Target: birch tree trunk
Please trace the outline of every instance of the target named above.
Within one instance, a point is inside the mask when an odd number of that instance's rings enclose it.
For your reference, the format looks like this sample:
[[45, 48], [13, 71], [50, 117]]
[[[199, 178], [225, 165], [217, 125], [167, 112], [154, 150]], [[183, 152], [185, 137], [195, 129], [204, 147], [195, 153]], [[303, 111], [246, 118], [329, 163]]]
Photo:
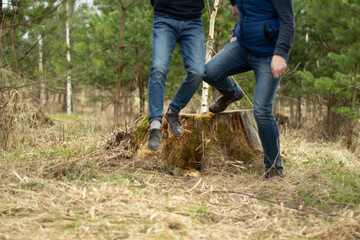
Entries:
[[[211, 59], [214, 42], [214, 30], [216, 17], [218, 9], [221, 4], [222, 0], [215, 0], [214, 3], [212, 12], [210, 16], [209, 34], [208, 37], [206, 45], [206, 62], [207, 62]], [[203, 82], [202, 93], [201, 113], [206, 113], [207, 111], [207, 105], [208, 93], [209, 85], [205, 82]]]
[[67, 54], [67, 60], [68, 64], [67, 71], [67, 115], [71, 115], [71, 98], [72, 94], [71, 83], [71, 70], [70, 63], [71, 65], [70, 46], [70, 11], [69, 2], [67, 2], [66, 5], [67, 18], [66, 23], [66, 36]]
[[[41, 84], [40, 95], [40, 107], [44, 107], [46, 103], [46, 84], [44, 76], [43, 63], [43, 46], [42, 37], [40, 33], [38, 36], [38, 41], [39, 59], [39, 72]], [[39, 1], [37, 0], [37, 5], [39, 8]]]
[[46, 103], [46, 81], [44, 76], [43, 61], [43, 46], [42, 37], [40, 33], [38, 36], [39, 42], [38, 40], [39, 52], [39, 72], [41, 84], [40, 97], [40, 103], [41, 107], [44, 107]]

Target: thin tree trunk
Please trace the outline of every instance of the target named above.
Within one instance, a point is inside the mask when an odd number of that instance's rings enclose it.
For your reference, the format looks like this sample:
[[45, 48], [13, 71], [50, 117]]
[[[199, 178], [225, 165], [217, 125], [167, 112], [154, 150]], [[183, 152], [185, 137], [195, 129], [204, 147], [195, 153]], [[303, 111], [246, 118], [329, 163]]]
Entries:
[[105, 92], [103, 87], [102, 86], [100, 90], [101, 102], [101, 111], [104, 111], [105, 109]]
[[[39, 72], [41, 84], [40, 93], [40, 107], [44, 107], [46, 103], [46, 85], [44, 76], [43, 63], [43, 46], [42, 37], [40, 33], [38, 36], [38, 41], [39, 59]], [[37, 0], [37, 5], [39, 8], [39, 1]]]
[[[124, 65], [124, 61], [120, 60], [118, 66], [118, 81], [116, 85], [116, 92], [114, 108], [114, 123], [115, 125], [119, 125], [119, 101], [122, 82], [121, 84], [121, 76]], [[126, 14], [127, 9], [126, 7], [122, 7], [122, 18], [120, 34], [120, 39], [119, 56], [123, 56], [124, 54], [125, 44], [125, 40]]]
[[[300, 94], [297, 99], [297, 107], [296, 122], [296, 127], [299, 128], [300, 128], [302, 119], [302, 114], [301, 116], [302, 108], [301, 110], [302, 98]], [[300, 90], [302, 86], [301, 81], [300, 80], [299, 85]]]
[[71, 65], [70, 46], [70, 11], [69, 2], [67, 2], [66, 5], [67, 16], [66, 27], [66, 36], [67, 54], [67, 60], [68, 64], [67, 71], [67, 115], [71, 115], [71, 97], [72, 93], [71, 84], [71, 70], [70, 63]]
[[352, 102], [351, 109], [354, 110], [356, 101], [357, 93], [357, 77], [358, 67], [358, 63], [355, 63], [354, 78], [354, 85], [353, 89]]
[[46, 103], [47, 99], [46, 98], [46, 81], [44, 76], [43, 61], [43, 45], [42, 38], [41, 34], [39, 34], [38, 39], [39, 39], [38, 43], [39, 49], [39, 70], [40, 80], [42, 83], [41, 82], [40, 99], [41, 107], [44, 107]]
[[14, 63], [14, 70], [17, 74], [18, 71], [18, 68], [17, 59], [15, 47], [15, 28], [12, 28], [11, 31], [12, 47], [12, 51]]
[[[358, 65], [359, 64], [355, 63], [354, 78], [354, 84], [352, 97], [351, 110], [353, 111], [355, 108], [356, 99], [357, 95], [357, 75]], [[354, 120], [350, 119], [349, 129], [347, 139], [347, 148], [350, 149], [351, 149], [352, 145], [353, 132], [354, 126], [355, 128]]]
[[291, 99], [289, 105], [290, 103], [290, 126], [293, 127], [294, 119], [294, 108], [293, 104], [294, 105], [292, 100]]
[[[0, 28], [2, 26], [3, 20], [3, 15], [2, 6], [3, 2], [4, 1], [0, 0]], [[1, 37], [0, 39], [1, 41]]]
[[127, 106], [128, 118], [128, 123], [131, 123], [132, 122], [134, 106], [134, 98], [132, 90], [131, 92], [128, 92], [129, 98], [128, 96], [127, 102], [128, 102]]
[[[316, 112], [316, 108], [317, 108], [316, 104], [313, 100], [312, 105], [312, 121], [315, 126], [315, 124], [317, 119], [316, 116], [320, 114], [318, 113]], [[321, 111], [320, 113], [321, 116]]]
[[296, 124], [296, 125], [298, 129], [301, 125], [301, 121], [302, 119], [301, 110], [302, 112], [301, 105], [302, 99], [300, 95], [297, 99], [297, 109]]
[[139, 101], [140, 110], [140, 114], [142, 115], [144, 111], [144, 104], [143, 100], [144, 96], [143, 87], [143, 80], [141, 74], [139, 72], [139, 68], [137, 63], [135, 70], [135, 79], [138, 85]]
[[[216, 29], [216, 35], [220, 40], [220, 37], [222, 29], [222, 14], [221, 14], [217, 17], [219, 25], [218, 26]], [[215, 42], [215, 46], [214, 48], [217, 54], [221, 49], [221, 41], [219, 40], [217, 41], [213, 41]]]
[[[132, 0], [127, 6], [126, 4], [126, 0], [122, 0], [120, 3], [114, 2], [116, 4], [121, 7], [122, 13], [121, 27], [120, 31], [119, 50], [119, 55], [120, 57], [124, 55], [125, 45], [125, 37], [126, 21], [126, 17], [127, 9], [133, 5], [137, 0]], [[114, 123], [115, 125], [119, 125], [119, 106], [120, 93], [122, 85], [121, 79], [122, 75], [123, 69], [125, 65], [124, 61], [120, 60], [119, 62], [117, 72], [118, 70], [118, 81], [116, 85], [116, 89], [114, 107], [114, 117], [113, 115]]]
[[[223, 14], [219, 15], [217, 19], [218, 19], [219, 25], [216, 32], [216, 36], [220, 39], [220, 35], [222, 30], [222, 23], [221, 25], [222, 19], [222, 15]], [[212, 87], [211, 90], [213, 99], [216, 99], [222, 95], [217, 89]], [[215, 46], [214, 48], [217, 54], [221, 49], [221, 40], [219, 40], [215, 42]]]
[[118, 126], [119, 124], [119, 113], [118, 115], [120, 103], [120, 98], [119, 98], [121, 86], [121, 82], [119, 79], [116, 85], [115, 101], [114, 104], [114, 125]]
[[329, 132], [331, 123], [331, 103], [329, 93], [328, 95], [327, 111], [326, 126], [326, 131]]
[[[211, 59], [212, 55], [213, 48], [214, 42], [214, 30], [216, 17], [218, 9], [221, 4], [222, 0], [215, 0], [214, 3], [212, 12], [210, 18], [209, 33], [206, 46], [206, 62], [207, 62]], [[208, 93], [209, 85], [205, 82], [203, 82], [202, 93], [201, 113], [206, 113], [207, 111], [207, 105]]]
[[[144, 113], [144, 86], [143, 79], [138, 61], [136, 61], [135, 74], [135, 79], [137, 84], [139, 96], [140, 116], [141, 115]], [[137, 60], [140, 56], [139, 55], [138, 46], [136, 45], [134, 46], [135, 50], [136, 58]]]
[[142, 75], [140, 75], [140, 107], [141, 115], [143, 115], [144, 114], [145, 104], [144, 87], [144, 80]]
[[122, 118], [124, 122], [124, 126], [128, 125], [127, 118], [129, 115], [128, 106], [129, 108], [129, 93], [128, 91], [124, 91], [123, 95], [123, 99], [122, 99], [124, 104], [122, 105], [122, 109], [123, 115], [122, 113]]

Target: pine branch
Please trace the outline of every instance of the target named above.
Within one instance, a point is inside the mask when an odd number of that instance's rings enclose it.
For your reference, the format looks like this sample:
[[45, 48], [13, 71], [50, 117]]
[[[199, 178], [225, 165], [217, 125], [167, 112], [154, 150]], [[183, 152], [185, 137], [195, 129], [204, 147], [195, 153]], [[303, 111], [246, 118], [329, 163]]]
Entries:
[[52, 9], [47, 13], [30, 19], [23, 22], [18, 23], [14, 24], [7, 25], [5, 26], [1, 26], [0, 29], [14, 28], [21, 25], [26, 25], [28, 23], [33, 21], [47, 16], [51, 14], [59, 7], [65, 2], [68, 0], [63, 0], [62, 2]]

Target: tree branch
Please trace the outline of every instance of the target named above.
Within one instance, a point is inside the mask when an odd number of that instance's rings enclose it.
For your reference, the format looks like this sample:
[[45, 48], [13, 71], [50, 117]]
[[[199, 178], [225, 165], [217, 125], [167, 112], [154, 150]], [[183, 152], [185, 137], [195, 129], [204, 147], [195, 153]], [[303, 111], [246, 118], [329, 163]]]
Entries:
[[19, 62], [23, 60], [24, 58], [25, 60], [25, 58], [32, 50], [38, 43], [42, 37], [38, 39], [32, 47], [28, 50], [26, 52], [23, 57], [17, 60], [17, 62]]
[[122, 2], [122, 1], [119, 3], [115, 1], [112, 1], [117, 5], [121, 7], [121, 8], [126, 10], [127, 9], [133, 5], [137, 0], [133, 0], [132, 2], [127, 5]]
[[23, 22], [18, 23], [14, 24], [7, 25], [5, 26], [1, 26], [0, 29], [13, 28], [14, 28], [20, 25], [24, 25], [35, 20], [45, 17], [51, 14], [60, 6], [65, 2], [68, 0], [63, 0], [61, 3], [52, 9], [47, 13], [30, 19]]
[[137, 0], [134, 0], [129, 4], [124, 8], [128, 8], [132, 6]]

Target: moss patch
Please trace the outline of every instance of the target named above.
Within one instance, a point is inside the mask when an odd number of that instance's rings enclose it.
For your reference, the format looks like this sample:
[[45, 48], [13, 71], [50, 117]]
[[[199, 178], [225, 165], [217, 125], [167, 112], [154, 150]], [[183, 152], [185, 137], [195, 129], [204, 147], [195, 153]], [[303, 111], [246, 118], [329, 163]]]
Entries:
[[141, 120], [136, 129], [135, 132], [134, 136], [132, 138], [132, 143], [135, 147], [136, 149], [139, 145], [139, 144], [147, 139], [147, 137], [149, 130], [150, 125], [148, 121], [148, 114], [146, 114], [142, 120]]

